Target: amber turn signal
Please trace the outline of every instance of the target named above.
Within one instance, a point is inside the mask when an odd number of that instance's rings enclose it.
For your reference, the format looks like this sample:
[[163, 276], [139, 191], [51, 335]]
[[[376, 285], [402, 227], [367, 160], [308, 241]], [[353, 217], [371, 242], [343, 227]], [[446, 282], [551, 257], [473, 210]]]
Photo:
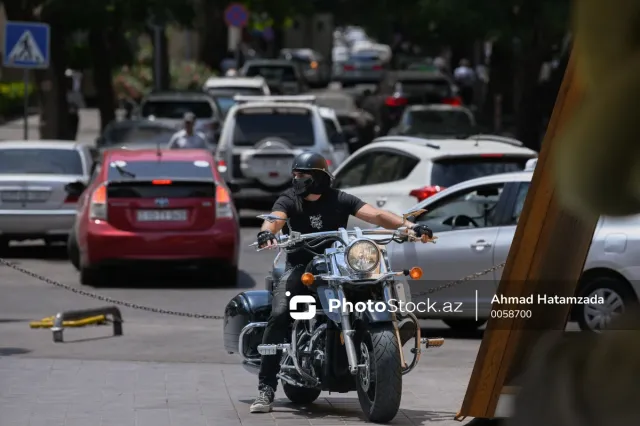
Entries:
[[423, 272], [421, 268], [417, 267], [413, 267], [409, 272], [409, 275], [412, 279], [417, 280], [421, 278], [423, 274]]
[[308, 273], [304, 273], [301, 278], [302, 283], [306, 286], [310, 286], [314, 283], [315, 279], [313, 274], [306, 272]]

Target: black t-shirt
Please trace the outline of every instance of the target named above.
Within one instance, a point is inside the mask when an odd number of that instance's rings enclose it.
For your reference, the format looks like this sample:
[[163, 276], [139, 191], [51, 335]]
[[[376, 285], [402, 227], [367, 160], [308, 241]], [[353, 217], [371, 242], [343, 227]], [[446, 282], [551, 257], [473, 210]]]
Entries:
[[[354, 216], [366, 203], [354, 196], [333, 188], [315, 201], [302, 200], [302, 212], [298, 211], [297, 202], [297, 197], [291, 188], [282, 193], [275, 203], [272, 210], [285, 213], [289, 219], [293, 230], [304, 234], [308, 233], [328, 231], [335, 231], [342, 227], [346, 229], [350, 215]], [[313, 255], [305, 250], [301, 250], [297, 252], [288, 254], [287, 261], [290, 265], [306, 264], [313, 259]], [[318, 247], [315, 251], [321, 253], [326, 247]], [[328, 242], [327, 247], [331, 247], [332, 242]]]

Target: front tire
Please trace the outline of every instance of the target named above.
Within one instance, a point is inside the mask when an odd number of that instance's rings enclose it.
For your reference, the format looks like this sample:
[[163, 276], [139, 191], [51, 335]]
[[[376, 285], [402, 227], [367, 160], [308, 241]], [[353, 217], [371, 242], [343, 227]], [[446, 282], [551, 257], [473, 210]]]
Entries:
[[80, 253], [77, 241], [73, 232], [69, 234], [67, 242], [67, 252], [69, 260], [76, 270], [80, 271]]
[[368, 366], [365, 368], [361, 368], [356, 378], [357, 393], [361, 408], [367, 420], [376, 423], [386, 423], [394, 419], [398, 412], [400, 407], [402, 392], [402, 370], [399, 345], [391, 324], [375, 329], [365, 329], [361, 338], [356, 343], [359, 357], [358, 364]]
[[292, 403], [297, 404], [304, 405], [313, 403], [319, 396], [322, 390], [310, 388], [304, 388], [291, 385], [285, 382], [282, 382], [282, 387], [284, 392], [287, 397]]

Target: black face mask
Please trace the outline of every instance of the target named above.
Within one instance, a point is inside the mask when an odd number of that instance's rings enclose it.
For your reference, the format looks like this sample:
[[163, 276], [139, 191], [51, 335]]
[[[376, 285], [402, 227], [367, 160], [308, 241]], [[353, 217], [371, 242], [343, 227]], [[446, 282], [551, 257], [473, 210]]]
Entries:
[[308, 177], [306, 178], [293, 178], [292, 184], [294, 191], [297, 196], [305, 197], [310, 195], [315, 183], [313, 177]]

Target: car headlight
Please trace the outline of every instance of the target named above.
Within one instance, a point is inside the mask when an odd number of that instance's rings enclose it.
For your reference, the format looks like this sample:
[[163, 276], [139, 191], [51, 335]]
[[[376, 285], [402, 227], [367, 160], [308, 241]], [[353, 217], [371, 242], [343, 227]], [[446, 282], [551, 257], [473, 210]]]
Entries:
[[354, 270], [358, 272], [369, 272], [373, 270], [378, 266], [380, 259], [380, 253], [377, 246], [373, 243], [369, 241], [359, 241], [351, 245], [345, 254], [348, 265]]

